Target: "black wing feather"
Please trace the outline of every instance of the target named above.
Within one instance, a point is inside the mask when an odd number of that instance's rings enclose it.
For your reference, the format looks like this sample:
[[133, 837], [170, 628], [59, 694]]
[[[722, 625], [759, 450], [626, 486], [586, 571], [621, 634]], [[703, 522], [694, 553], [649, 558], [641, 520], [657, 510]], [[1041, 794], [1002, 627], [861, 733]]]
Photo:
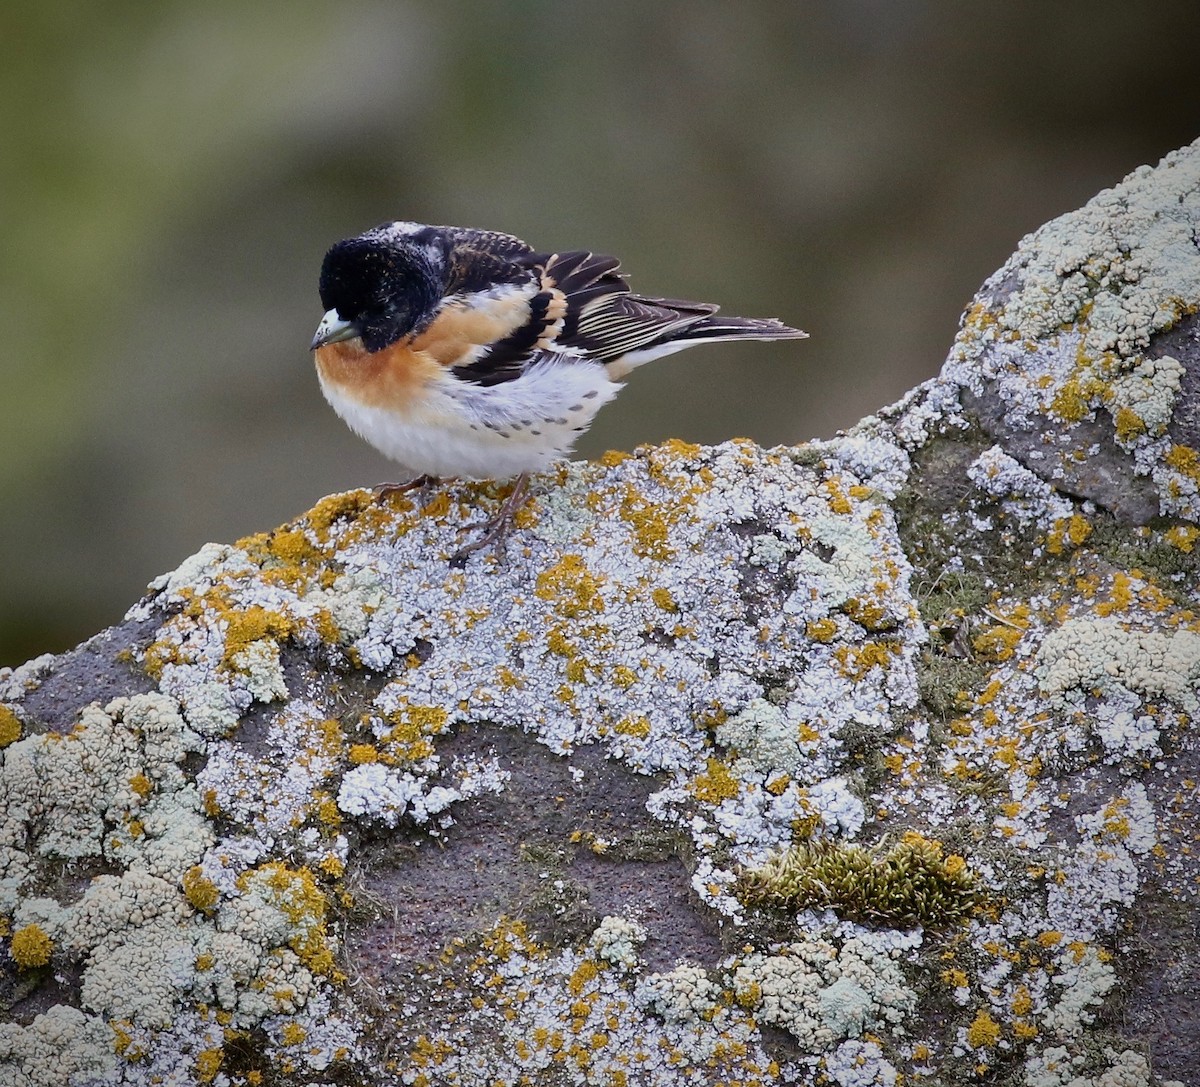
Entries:
[[551, 254], [539, 253], [511, 235], [447, 228], [454, 243], [447, 263], [453, 270], [447, 293], [482, 291], [498, 284], [528, 282], [535, 277], [542, 288], [530, 301], [530, 316], [525, 325], [490, 346], [486, 354], [469, 365], [453, 368], [454, 375], [487, 387], [517, 378], [545, 353], [544, 339], [549, 337], [555, 349], [568, 349], [606, 364], [634, 351], [673, 341], [730, 338], [791, 338], [805, 335], [773, 319], [725, 318], [716, 316], [719, 306], [707, 303], [633, 295], [615, 257], [582, 250]]

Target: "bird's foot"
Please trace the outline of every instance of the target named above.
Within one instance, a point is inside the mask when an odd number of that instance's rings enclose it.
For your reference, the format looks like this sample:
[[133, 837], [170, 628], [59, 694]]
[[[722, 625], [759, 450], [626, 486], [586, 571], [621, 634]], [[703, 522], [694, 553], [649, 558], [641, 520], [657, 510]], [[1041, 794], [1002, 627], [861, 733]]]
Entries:
[[376, 486], [372, 489], [373, 497], [376, 502], [381, 502], [391, 495], [405, 493], [415, 490], [426, 490], [439, 484], [443, 480], [425, 473], [405, 483], [383, 483]]
[[503, 557], [508, 536], [513, 529], [516, 515], [527, 500], [529, 489], [529, 473], [523, 473], [517, 477], [512, 490], [495, 515], [483, 521], [470, 524], [460, 530], [460, 535], [480, 529], [480, 536], [459, 548], [450, 558], [450, 565], [460, 568], [464, 566], [469, 555], [490, 546], [499, 559]]

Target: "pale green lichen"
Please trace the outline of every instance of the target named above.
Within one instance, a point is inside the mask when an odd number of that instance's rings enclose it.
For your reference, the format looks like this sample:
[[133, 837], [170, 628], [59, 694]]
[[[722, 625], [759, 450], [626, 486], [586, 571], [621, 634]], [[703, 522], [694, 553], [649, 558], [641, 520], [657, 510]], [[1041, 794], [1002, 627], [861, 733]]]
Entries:
[[1041, 1053], [1027, 1060], [1024, 1067], [1023, 1087], [1150, 1087], [1157, 1082], [1162, 1087], [1184, 1087], [1176, 1081], [1160, 1081], [1152, 1076], [1150, 1066], [1145, 1056], [1132, 1050], [1117, 1051], [1109, 1047], [1104, 1048], [1101, 1067], [1085, 1073], [1086, 1068], [1098, 1062], [1072, 1052], [1065, 1046], [1049, 1046]]
[[1108, 688], [1117, 685], [1144, 696], [1170, 698], [1191, 715], [1200, 710], [1196, 687], [1200, 686], [1200, 634], [1186, 628], [1167, 632], [1131, 629], [1114, 617], [1093, 618], [1084, 616], [1070, 619], [1046, 636], [1039, 653], [1038, 675], [1042, 690], [1058, 705], [1065, 704], [1069, 692]]
[[679, 1023], [697, 1022], [714, 1010], [721, 992], [720, 986], [710, 979], [703, 967], [687, 964], [681, 964], [669, 972], [649, 974], [640, 984], [638, 990], [638, 1003], [668, 1022]]
[[916, 994], [907, 987], [903, 974], [891, 958], [854, 937], [839, 947], [825, 940], [811, 939], [781, 946], [768, 954], [754, 953], [742, 959], [732, 978], [737, 1001], [764, 1021], [789, 1031], [808, 1052], [821, 1052], [844, 1037], [858, 1037], [866, 1030], [898, 1030], [916, 1008]]
[[0, 1023], [0, 1069], [7, 1087], [72, 1087], [76, 1084], [95, 1081], [107, 1082], [117, 1067], [111, 1033], [104, 1021], [72, 1007], [55, 1005], [28, 1024]]
[[618, 916], [606, 916], [592, 934], [590, 944], [598, 956], [614, 965], [629, 968], [636, 966], [638, 962], [638, 947], [647, 939], [647, 930], [641, 923]]

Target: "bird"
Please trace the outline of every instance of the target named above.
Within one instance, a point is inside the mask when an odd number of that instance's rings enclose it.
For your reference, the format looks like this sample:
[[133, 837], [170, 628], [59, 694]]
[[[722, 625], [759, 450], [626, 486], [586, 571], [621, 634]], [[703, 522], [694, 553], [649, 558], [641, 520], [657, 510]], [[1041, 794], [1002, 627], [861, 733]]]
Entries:
[[413, 475], [409, 482], [376, 487], [377, 495], [457, 478], [515, 481], [512, 492], [475, 540], [451, 556], [461, 563], [472, 551], [503, 542], [528, 491], [530, 475], [568, 453], [602, 407], [616, 396], [629, 372], [647, 362], [699, 344], [732, 340], [802, 339], [808, 334], [772, 318], [725, 317], [714, 304], [633, 294], [617, 258], [587, 250], [541, 251], [512, 235], [496, 231], [393, 221], [337, 242], [325, 253], [318, 281], [323, 314], [311, 343], [320, 387], [331, 407], [358, 435]]

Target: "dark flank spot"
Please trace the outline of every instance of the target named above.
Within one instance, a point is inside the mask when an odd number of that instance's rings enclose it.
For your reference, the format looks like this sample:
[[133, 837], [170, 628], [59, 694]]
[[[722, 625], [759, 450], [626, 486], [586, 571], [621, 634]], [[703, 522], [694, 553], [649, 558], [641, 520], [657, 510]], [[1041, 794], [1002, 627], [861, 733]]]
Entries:
[[513, 423], [510, 428], [514, 431], [518, 431], [523, 429], [523, 424], [519, 423]]
[[470, 429], [477, 431], [480, 427], [476, 424], [472, 423], [468, 425], [470, 425]]
[[530, 432], [531, 435], [537, 436], [541, 436], [542, 432], [536, 429], [532, 429]]
[[568, 424], [568, 419], [564, 418], [558, 418], [551, 421], [553, 422], [554, 424], [564, 426]]
[[522, 420], [522, 425], [526, 427], [531, 427], [533, 424], [533, 420], [529, 419], [525, 419], [527, 420]]
[[482, 424], [487, 428], [493, 430], [497, 430], [496, 424], [486, 421]]
[[589, 400], [595, 398], [598, 394], [598, 390], [593, 390], [583, 394], [583, 399]]
[[501, 431], [497, 431], [498, 436], [506, 439], [511, 436], [509, 433]]
[[575, 404], [569, 406], [567, 410], [570, 412], [577, 412], [583, 410], [583, 404]]

